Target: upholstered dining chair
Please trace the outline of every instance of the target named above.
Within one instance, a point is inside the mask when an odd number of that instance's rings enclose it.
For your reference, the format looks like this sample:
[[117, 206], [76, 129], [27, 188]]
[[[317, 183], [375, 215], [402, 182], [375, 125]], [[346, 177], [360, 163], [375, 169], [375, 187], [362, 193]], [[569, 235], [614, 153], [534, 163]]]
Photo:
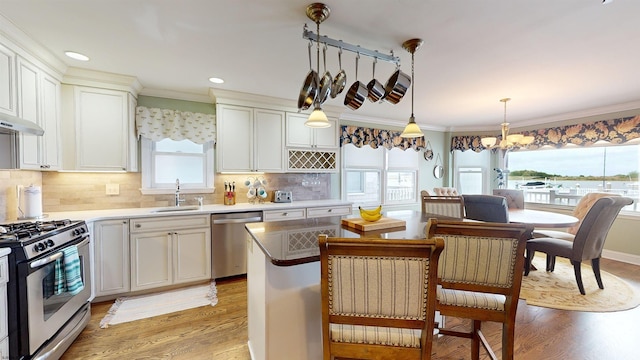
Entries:
[[506, 198], [507, 204], [509, 209], [524, 209], [525, 207], [524, 194], [523, 190], [515, 189], [493, 189], [492, 195], [502, 196]]
[[546, 270], [550, 272], [554, 270], [556, 257], [563, 257], [570, 260], [574, 268], [574, 272], [579, 291], [582, 295], [586, 295], [582, 280], [581, 271], [581, 261], [591, 260], [592, 268], [599, 288], [604, 289], [600, 273], [600, 260], [605, 241], [610, 228], [622, 208], [633, 203], [633, 199], [620, 196], [600, 198], [590, 207], [572, 241], [550, 237], [544, 238], [535, 238], [528, 241], [526, 248], [525, 276], [529, 274], [531, 266], [531, 262], [537, 251], [546, 253]]
[[573, 216], [579, 219], [578, 223], [564, 231], [545, 229], [541, 229], [535, 230], [533, 234], [534, 238], [548, 237], [573, 241], [579, 227], [590, 208], [598, 199], [603, 197], [618, 196], [619, 194], [599, 192], [592, 192], [584, 195], [577, 203], [572, 213]]
[[458, 196], [460, 195], [455, 187], [434, 187], [433, 189], [435, 196]]
[[462, 196], [451, 197], [449, 196], [422, 196], [422, 213], [450, 219], [458, 219], [460, 220], [464, 218], [464, 200]]
[[443, 239], [438, 238], [414, 240], [360, 238], [332, 238], [320, 234], [319, 239], [321, 275], [322, 323], [323, 358], [327, 360], [337, 358], [378, 359], [430, 359], [432, 346], [435, 310], [438, 260], [444, 245]]
[[492, 359], [497, 359], [495, 354], [481, 330], [482, 321], [502, 322], [502, 360], [514, 359], [515, 322], [522, 277], [526, 242], [531, 236], [532, 226], [524, 224], [511, 224], [480, 222], [466, 222], [430, 219], [425, 229], [428, 238], [441, 237], [445, 240], [445, 247], [441, 255], [438, 268], [439, 287], [437, 295], [436, 309], [443, 317], [447, 316], [472, 319], [472, 326], [469, 332], [441, 327], [438, 332], [443, 335], [457, 336], [471, 339], [471, 359], [479, 360], [480, 344]]
[[509, 215], [506, 197], [494, 195], [475, 195], [463, 195], [465, 212], [465, 218], [475, 220], [502, 223], [509, 223]]

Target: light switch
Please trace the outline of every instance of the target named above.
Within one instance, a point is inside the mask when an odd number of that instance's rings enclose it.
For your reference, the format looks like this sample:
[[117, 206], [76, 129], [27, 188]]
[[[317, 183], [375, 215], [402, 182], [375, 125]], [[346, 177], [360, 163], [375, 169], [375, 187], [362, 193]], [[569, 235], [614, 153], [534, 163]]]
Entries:
[[119, 184], [106, 184], [106, 195], [119, 195]]

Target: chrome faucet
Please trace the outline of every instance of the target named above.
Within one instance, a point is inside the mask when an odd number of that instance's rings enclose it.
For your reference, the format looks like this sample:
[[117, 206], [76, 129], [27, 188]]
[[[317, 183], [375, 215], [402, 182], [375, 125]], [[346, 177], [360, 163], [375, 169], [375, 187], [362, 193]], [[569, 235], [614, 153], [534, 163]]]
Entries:
[[180, 184], [179, 179], [176, 179], [176, 183], [175, 200], [175, 206], [178, 207], [179, 207], [181, 202], [185, 202], [186, 201], [184, 198], [180, 198]]

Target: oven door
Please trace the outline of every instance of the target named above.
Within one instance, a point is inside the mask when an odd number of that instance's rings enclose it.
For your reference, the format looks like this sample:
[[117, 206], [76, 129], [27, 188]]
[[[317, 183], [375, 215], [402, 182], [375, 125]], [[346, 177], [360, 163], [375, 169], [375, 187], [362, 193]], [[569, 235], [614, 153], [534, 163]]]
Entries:
[[62, 257], [62, 251], [54, 253], [44, 258], [33, 261], [29, 264], [29, 273], [27, 281], [28, 322], [29, 330], [29, 351], [32, 356], [48, 339], [52, 338], [79, 309], [88, 302], [91, 292], [90, 260], [89, 249], [89, 236], [86, 235], [75, 242], [78, 248], [81, 275], [84, 288], [77, 295], [70, 295], [67, 291], [56, 295], [54, 289], [56, 259]]

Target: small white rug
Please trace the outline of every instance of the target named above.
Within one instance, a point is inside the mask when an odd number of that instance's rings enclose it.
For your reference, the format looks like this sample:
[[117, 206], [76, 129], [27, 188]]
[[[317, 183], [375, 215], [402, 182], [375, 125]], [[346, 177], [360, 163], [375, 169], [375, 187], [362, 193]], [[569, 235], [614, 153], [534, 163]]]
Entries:
[[200, 285], [158, 293], [131, 297], [122, 297], [118, 298], [100, 323], [100, 328], [107, 328], [111, 325], [133, 321], [207, 305], [214, 306], [218, 303], [215, 281], [212, 281], [210, 285]]

